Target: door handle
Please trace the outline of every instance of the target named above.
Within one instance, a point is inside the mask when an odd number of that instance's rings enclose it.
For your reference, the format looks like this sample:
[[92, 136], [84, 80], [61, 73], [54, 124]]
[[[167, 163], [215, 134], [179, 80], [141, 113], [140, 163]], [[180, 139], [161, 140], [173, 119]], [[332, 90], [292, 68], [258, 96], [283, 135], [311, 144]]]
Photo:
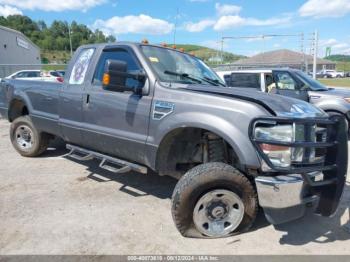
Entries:
[[48, 96], [47, 96], [44, 98], [48, 101], [52, 101], [54, 99], [52, 97]]
[[90, 100], [90, 95], [88, 94], [86, 94], [85, 103], [88, 104], [89, 104]]

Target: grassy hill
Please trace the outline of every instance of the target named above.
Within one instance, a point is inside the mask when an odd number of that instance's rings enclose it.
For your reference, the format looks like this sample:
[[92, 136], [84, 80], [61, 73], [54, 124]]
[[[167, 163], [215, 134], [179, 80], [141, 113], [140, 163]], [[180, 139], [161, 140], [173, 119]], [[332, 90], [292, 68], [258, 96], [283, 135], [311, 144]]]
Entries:
[[[195, 45], [183, 44], [179, 44], [176, 48], [183, 48], [185, 52], [192, 53], [203, 60], [209, 64], [214, 64], [218, 63], [218, 56], [220, 57], [221, 53], [220, 51], [206, 47]], [[53, 63], [64, 64], [68, 62], [70, 58], [70, 51], [62, 51], [42, 50], [41, 55], [43, 63]], [[244, 58], [244, 56], [234, 54], [227, 52], [223, 52], [223, 57], [224, 63], [228, 63], [233, 62], [239, 59]]]
[[337, 55], [332, 55], [325, 57], [325, 59], [336, 62], [337, 64], [336, 69], [340, 71], [350, 71], [350, 55], [345, 55], [335, 54]]
[[331, 55], [324, 58], [331, 61], [340, 62], [350, 62], [350, 55], [343, 55], [337, 54], [335, 55]]

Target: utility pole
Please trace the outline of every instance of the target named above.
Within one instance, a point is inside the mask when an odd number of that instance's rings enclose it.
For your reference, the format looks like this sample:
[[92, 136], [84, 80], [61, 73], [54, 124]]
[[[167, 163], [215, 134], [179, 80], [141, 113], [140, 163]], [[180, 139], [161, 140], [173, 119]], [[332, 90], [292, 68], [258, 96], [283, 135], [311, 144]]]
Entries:
[[301, 42], [300, 47], [302, 55], [301, 68], [302, 71], [305, 66], [305, 68], [306, 74], [308, 71], [307, 62], [305, 60], [304, 42], [304, 33], [301, 33], [300, 36], [301, 40], [300, 38]]
[[72, 58], [73, 55], [72, 45], [71, 30], [70, 26], [68, 23], [68, 31], [69, 35], [70, 47], [70, 52]]
[[317, 62], [318, 45], [318, 32], [319, 31], [315, 30], [314, 35], [313, 53], [313, 78], [316, 79]]

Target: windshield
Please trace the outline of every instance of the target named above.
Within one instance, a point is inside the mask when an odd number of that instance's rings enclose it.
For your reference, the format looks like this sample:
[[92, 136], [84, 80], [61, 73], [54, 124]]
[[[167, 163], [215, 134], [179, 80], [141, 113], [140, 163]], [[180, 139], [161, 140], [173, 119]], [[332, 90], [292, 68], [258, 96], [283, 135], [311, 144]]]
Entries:
[[318, 81], [316, 80], [315, 80], [305, 73], [301, 71], [296, 71], [297, 76], [301, 79], [300, 80], [304, 82], [311, 90], [316, 91], [326, 91], [329, 89]]
[[142, 46], [142, 50], [144, 54], [150, 62], [153, 68], [156, 72], [161, 82], [177, 83], [186, 84], [200, 84], [220, 86], [226, 86], [224, 83], [203, 61], [188, 54], [173, 50], [170, 49], [152, 46]]

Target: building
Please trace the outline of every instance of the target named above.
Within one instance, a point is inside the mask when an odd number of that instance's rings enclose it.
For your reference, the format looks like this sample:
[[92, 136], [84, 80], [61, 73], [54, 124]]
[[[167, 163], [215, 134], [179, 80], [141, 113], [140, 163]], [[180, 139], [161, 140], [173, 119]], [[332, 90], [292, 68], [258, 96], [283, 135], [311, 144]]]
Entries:
[[41, 68], [39, 64], [41, 63], [40, 55], [40, 51], [39, 47], [32, 43], [30, 39], [20, 32], [6, 27], [0, 26], [0, 78], [7, 76], [19, 70], [28, 69], [39, 69]]
[[[220, 65], [215, 69], [220, 70], [235, 70], [240, 69], [263, 68], [271, 68], [286, 67], [290, 68], [301, 69], [305, 71], [313, 71], [313, 56], [285, 49], [266, 52], [244, 59], [241, 59], [231, 64]], [[328, 69], [333, 70], [336, 68], [336, 63], [325, 59], [317, 58], [317, 71], [324, 69]]]

